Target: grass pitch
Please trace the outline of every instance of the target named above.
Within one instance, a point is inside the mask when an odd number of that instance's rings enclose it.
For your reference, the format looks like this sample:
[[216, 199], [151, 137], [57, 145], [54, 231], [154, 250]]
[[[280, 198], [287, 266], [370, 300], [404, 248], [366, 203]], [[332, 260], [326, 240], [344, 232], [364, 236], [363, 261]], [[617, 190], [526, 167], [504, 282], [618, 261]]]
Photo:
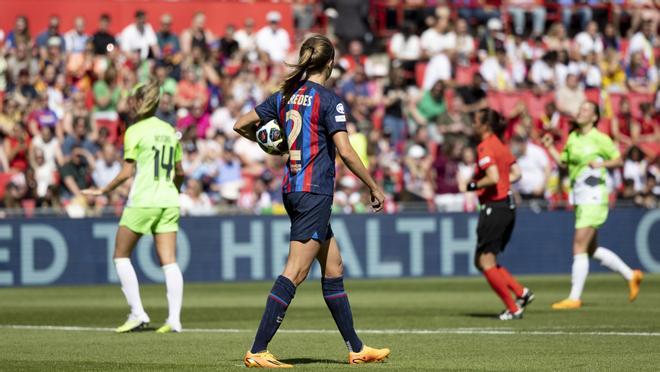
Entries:
[[[584, 296], [585, 306], [579, 311], [557, 312], [550, 309], [550, 303], [567, 296], [570, 279], [566, 276], [522, 277], [521, 281], [535, 291], [537, 299], [529, 308], [522, 321], [504, 322], [494, 319], [503, 307], [482, 278], [379, 280], [348, 280], [347, 284], [356, 323], [364, 343], [376, 347], [391, 347], [391, 358], [381, 365], [347, 366], [347, 352], [323, 301], [318, 281], [308, 281], [298, 291], [281, 329], [270, 345], [270, 350], [283, 360], [295, 364], [298, 370], [490, 370], [658, 370], [660, 357], [660, 275], [647, 275], [638, 302], [628, 304], [626, 283], [614, 275], [592, 275], [588, 280]], [[228, 371], [243, 369], [241, 358], [250, 345], [261, 315], [271, 282], [226, 284], [186, 284], [183, 314], [184, 333], [160, 335], [148, 331], [119, 335], [109, 331], [123, 322], [128, 311], [118, 286], [20, 288], [0, 288], [0, 370], [17, 371], [27, 370], [164, 371]], [[144, 304], [156, 328], [167, 316], [164, 285], [146, 285], [141, 288]]]

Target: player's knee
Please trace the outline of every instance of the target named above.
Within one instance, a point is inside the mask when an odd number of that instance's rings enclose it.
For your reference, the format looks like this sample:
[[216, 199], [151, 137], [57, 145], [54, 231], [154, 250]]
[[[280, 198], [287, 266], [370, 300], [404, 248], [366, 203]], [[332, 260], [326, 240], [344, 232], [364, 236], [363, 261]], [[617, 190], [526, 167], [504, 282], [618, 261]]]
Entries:
[[307, 277], [309, 272], [309, 269], [287, 269], [282, 275], [290, 280], [297, 286], [299, 285], [306, 280]]
[[326, 265], [325, 272], [324, 270], [323, 276], [329, 278], [335, 278], [343, 276], [343, 264], [344, 263], [340, 262], [337, 264], [330, 264]]

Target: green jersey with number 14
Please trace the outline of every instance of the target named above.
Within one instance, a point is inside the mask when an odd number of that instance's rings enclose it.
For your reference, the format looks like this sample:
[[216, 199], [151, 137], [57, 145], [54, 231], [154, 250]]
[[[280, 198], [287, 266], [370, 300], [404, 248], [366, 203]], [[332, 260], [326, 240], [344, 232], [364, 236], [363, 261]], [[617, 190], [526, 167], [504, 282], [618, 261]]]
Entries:
[[136, 161], [136, 172], [126, 206], [142, 208], [166, 208], [179, 206], [179, 193], [174, 183], [175, 163], [182, 160], [182, 148], [174, 128], [169, 124], [155, 117], [151, 117], [134, 124], [127, 129], [124, 139], [124, 159]]

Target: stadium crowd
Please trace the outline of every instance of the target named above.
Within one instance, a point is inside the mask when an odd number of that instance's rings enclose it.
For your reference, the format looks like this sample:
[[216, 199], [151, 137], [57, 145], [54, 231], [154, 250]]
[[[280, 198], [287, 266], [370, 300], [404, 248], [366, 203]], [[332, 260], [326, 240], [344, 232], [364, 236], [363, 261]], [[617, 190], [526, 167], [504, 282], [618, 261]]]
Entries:
[[[293, 36], [282, 27], [279, 12], [267, 14], [268, 25], [258, 30], [251, 19], [227, 27], [222, 35], [215, 35], [205, 27], [205, 15], [199, 12], [179, 36], [171, 31], [173, 15], [163, 15], [158, 24], [148, 24], [144, 12], [136, 11], [134, 21], [115, 36], [109, 32], [112, 20], [106, 14], [95, 20], [76, 17], [73, 30], [60, 30], [60, 16], [53, 16], [47, 25], [30, 25], [29, 17], [19, 16], [11, 30], [0, 30], [0, 133], [3, 148], [0, 152], [0, 201], [6, 211], [64, 213], [76, 217], [120, 210], [131, 186], [126, 186], [108, 197], [88, 198], [80, 190], [107, 184], [120, 169], [123, 130], [133, 121], [127, 104], [133, 85], [153, 75], [161, 82], [163, 91], [158, 116], [181, 131], [186, 179], [181, 197], [182, 214], [208, 215], [220, 212], [282, 213], [280, 186], [285, 158], [266, 155], [256, 144], [240, 138], [231, 130], [236, 118], [275, 91], [298, 40], [315, 27], [317, 18], [327, 19], [327, 31], [336, 41], [339, 60], [329, 83], [351, 107], [348, 126], [352, 145], [388, 194], [387, 210], [471, 211], [476, 208], [476, 196], [461, 192], [473, 174], [475, 158], [470, 112], [489, 106], [501, 111], [509, 122], [506, 138], [524, 173], [515, 190], [521, 200], [530, 200], [531, 206], [564, 207], [567, 197], [566, 177], [550, 160], [538, 140], [546, 133], [553, 133], [560, 147], [571, 129], [571, 119], [584, 99], [599, 101], [602, 112], [600, 127], [618, 143], [625, 158], [624, 168], [611, 174], [613, 200], [625, 199], [643, 207], [656, 208], [660, 194], [660, 120], [658, 12], [651, 1], [606, 2], [560, 0], [552, 18], [552, 8], [536, 0], [457, 0], [446, 2], [413, 1], [400, 21], [385, 11], [385, 23], [396, 23], [396, 32], [380, 33], [368, 21], [371, 12], [366, 1], [332, 1], [295, 5], [296, 31]], [[358, 182], [338, 164], [335, 209], [349, 213], [366, 211], [370, 201]]]

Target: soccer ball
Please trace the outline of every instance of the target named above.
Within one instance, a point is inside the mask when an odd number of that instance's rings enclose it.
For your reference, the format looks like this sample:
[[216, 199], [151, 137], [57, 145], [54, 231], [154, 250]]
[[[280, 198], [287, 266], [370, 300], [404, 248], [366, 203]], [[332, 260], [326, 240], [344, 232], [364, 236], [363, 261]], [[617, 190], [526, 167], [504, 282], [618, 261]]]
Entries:
[[257, 142], [264, 152], [273, 155], [283, 155], [288, 152], [288, 146], [283, 132], [280, 126], [276, 120], [272, 120], [259, 126], [258, 127], [256, 132]]

